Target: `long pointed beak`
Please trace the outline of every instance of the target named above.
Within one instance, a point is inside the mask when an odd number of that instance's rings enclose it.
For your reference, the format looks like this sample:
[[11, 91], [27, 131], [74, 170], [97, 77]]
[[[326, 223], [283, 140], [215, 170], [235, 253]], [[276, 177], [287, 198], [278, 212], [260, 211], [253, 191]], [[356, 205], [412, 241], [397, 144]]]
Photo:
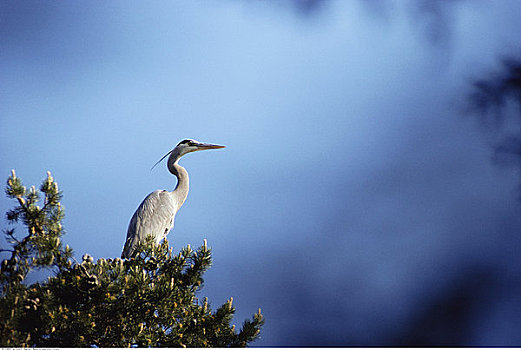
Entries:
[[225, 146], [221, 145], [205, 143], [200, 143], [196, 145], [199, 150], [213, 149], [216, 149], [225, 148]]

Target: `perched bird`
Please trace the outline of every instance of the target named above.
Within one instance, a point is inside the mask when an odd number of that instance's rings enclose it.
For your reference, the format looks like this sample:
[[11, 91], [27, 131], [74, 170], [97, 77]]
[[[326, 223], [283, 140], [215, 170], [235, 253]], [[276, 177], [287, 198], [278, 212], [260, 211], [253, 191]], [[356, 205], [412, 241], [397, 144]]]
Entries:
[[174, 226], [174, 219], [177, 212], [186, 200], [189, 189], [189, 177], [185, 168], [178, 164], [179, 159], [184, 155], [191, 152], [212, 149], [224, 148], [226, 146], [204, 143], [190, 139], [185, 139], [178, 143], [176, 147], [160, 159], [152, 168], [153, 168], [169, 155], [167, 163], [168, 170], [177, 178], [177, 185], [173, 191], [157, 190], [149, 194], [139, 206], [131, 219], [128, 227], [126, 239], [121, 258], [131, 258], [138, 254], [136, 248], [139, 243], [144, 241], [147, 236], [153, 236], [156, 244], [160, 243]]

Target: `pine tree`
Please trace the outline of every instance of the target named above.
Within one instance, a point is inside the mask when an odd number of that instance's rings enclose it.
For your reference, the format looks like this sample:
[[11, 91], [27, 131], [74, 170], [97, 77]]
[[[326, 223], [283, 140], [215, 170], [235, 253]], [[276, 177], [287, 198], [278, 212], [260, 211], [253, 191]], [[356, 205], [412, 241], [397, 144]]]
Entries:
[[[196, 251], [188, 246], [175, 255], [166, 240], [157, 247], [150, 238], [139, 247], [141, 254], [131, 260], [113, 259], [100, 259], [96, 262], [86, 253], [80, 263], [74, 263], [73, 252], [69, 246], [63, 246], [60, 240], [64, 233], [61, 222], [65, 213], [59, 202], [62, 195], [50, 173], [39, 188], [44, 197], [42, 207], [38, 206], [41, 194], [34, 186], [27, 190], [13, 171], [7, 182], [6, 195], [17, 200], [17, 205], [6, 214], [10, 223], [20, 222], [27, 227], [27, 235], [21, 239], [16, 237], [14, 229], [3, 230], [11, 248], [2, 250], [11, 254], [10, 258], [1, 262], [0, 341], [1, 346], [82, 347], [94, 346], [105, 347], [149, 346], [174, 347], [216, 347], [245, 346], [257, 338], [264, 320], [260, 310], [250, 320], [246, 320], [238, 333], [230, 324], [235, 311], [231, 298], [213, 312], [207, 299], [199, 300], [196, 295], [203, 285], [202, 275], [211, 265], [211, 252], [205, 241]], [[44, 269], [52, 271], [52, 275], [45, 281], [27, 285], [24, 281], [30, 271]]]

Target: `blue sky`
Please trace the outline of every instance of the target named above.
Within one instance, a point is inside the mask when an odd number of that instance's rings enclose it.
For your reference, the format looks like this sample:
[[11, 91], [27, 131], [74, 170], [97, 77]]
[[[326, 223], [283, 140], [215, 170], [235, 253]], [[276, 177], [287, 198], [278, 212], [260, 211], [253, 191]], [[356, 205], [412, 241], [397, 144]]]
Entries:
[[[50, 169], [64, 193], [66, 243], [73, 247], [78, 257], [87, 252], [99, 259], [120, 256], [129, 219], [143, 198], [155, 189], [173, 189], [176, 181], [163, 164], [150, 172], [150, 167], [184, 137], [227, 145], [223, 150], [193, 153], [180, 161], [190, 174], [191, 188], [187, 202], [177, 215], [175, 227], [168, 237], [175, 250], [187, 244], [199, 245], [205, 237], [213, 250], [214, 266], [207, 274], [204, 294], [217, 306], [233, 295], [237, 311], [237, 326], [260, 307], [268, 320], [257, 345], [386, 345], [423, 332], [414, 328], [424, 309], [457, 289], [494, 275], [490, 287], [470, 294], [468, 317], [447, 334], [431, 335], [442, 343], [458, 332], [456, 343], [468, 345], [520, 345], [520, 263], [519, 173], [513, 167], [499, 167], [491, 161], [493, 137], [463, 110], [472, 80], [491, 72], [503, 56], [519, 54], [521, 2], [465, 1], [445, 3], [430, 1], [307, 1], [308, 7], [297, 1], [170, 1], [52, 2], [2, 1], [0, 9], [0, 172], [6, 178], [14, 168], [26, 185], [39, 184]], [[2, 197], [0, 211], [4, 212], [14, 204]]]

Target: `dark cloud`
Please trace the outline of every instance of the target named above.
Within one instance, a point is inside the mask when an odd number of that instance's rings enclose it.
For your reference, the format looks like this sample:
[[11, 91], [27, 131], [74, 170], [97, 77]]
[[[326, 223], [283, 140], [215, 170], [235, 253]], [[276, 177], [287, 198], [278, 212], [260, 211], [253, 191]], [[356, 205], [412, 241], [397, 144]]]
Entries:
[[475, 320], [497, 294], [500, 288], [499, 281], [500, 272], [489, 266], [482, 267], [474, 266], [468, 268], [459, 275], [440, 293], [433, 293], [417, 308], [408, 325], [409, 329], [405, 328], [395, 339], [387, 342], [388, 345], [397, 346], [411, 346], [415, 347], [426, 346], [475, 346], [480, 345], [473, 342]]

